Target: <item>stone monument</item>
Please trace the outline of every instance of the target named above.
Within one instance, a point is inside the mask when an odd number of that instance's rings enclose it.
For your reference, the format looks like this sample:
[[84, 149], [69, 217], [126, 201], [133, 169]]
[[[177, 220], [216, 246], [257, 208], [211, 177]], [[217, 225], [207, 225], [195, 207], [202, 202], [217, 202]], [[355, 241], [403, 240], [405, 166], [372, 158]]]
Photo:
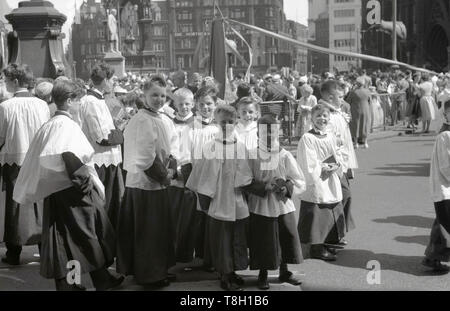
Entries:
[[119, 33], [117, 23], [117, 9], [111, 9], [108, 14], [107, 27], [107, 31], [109, 44], [109, 48], [105, 55], [104, 60], [110, 67], [114, 69], [115, 75], [120, 78], [124, 77], [126, 73], [125, 70], [125, 59], [119, 50]]
[[15, 9], [9, 14], [5, 16], [13, 28], [13, 32], [9, 33], [8, 38], [9, 63], [27, 64], [31, 67], [36, 77], [56, 78], [56, 71], [64, 70], [66, 76], [71, 76], [71, 69], [65, 58], [62, 40], [65, 36], [61, 31], [62, 26], [68, 18], [56, 10], [51, 2], [42, 0], [20, 1], [19, 7]]

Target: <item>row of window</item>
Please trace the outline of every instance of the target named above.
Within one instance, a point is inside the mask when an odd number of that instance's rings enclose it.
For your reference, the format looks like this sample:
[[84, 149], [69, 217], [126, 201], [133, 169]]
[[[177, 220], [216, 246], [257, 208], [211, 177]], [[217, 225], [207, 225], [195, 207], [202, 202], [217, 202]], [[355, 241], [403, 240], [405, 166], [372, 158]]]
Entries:
[[335, 10], [334, 13], [334, 17], [337, 18], [354, 17], [355, 15], [355, 10], [353, 9], [344, 9], [342, 10]]
[[348, 32], [355, 31], [356, 27], [355, 24], [342, 24], [338, 25], [335, 25], [334, 28], [334, 32]]
[[355, 59], [351, 57], [343, 56], [339, 55], [335, 55], [334, 58], [335, 61], [354, 61]]
[[355, 46], [355, 39], [341, 39], [339, 40], [334, 40], [334, 46], [337, 47], [348, 47]]

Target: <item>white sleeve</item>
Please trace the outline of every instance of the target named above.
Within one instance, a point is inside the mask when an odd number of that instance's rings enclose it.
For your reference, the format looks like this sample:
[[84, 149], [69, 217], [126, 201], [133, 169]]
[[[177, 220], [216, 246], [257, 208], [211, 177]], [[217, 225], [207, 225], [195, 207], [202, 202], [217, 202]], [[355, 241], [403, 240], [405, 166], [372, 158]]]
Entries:
[[437, 148], [436, 153], [437, 151], [438, 166], [439, 170], [444, 177], [445, 177], [447, 181], [450, 181], [450, 136], [446, 135], [442, 135], [438, 137], [437, 142]]
[[314, 184], [319, 180], [322, 172], [322, 163], [318, 160], [318, 156], [315, 148], [312, 141], [305, 134], [300, 141], [298, 146], [297, 159], [300, 168], [304, 174], [306, 183], [309, 185]]
[[305, 191], [306, 189], [306, 185], [305, 176], [304, 176], [302, 171], [299, 167], [295, 159], [291, 153], [287, 151], [287, 157], [286, 155], [284, 163], [286, 170], [286, 179], [292, 181], [295, 187], [298, 191], [300, 193]]

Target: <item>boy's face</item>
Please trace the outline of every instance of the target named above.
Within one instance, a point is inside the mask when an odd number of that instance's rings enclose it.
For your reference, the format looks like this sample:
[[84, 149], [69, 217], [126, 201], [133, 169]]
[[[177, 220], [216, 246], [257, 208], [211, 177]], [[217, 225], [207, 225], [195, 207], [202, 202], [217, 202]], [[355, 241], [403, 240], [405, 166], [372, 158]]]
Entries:
[[233, 116], [227, 113], [218, 113], [216, 116], [216, 121], [218, 125], [221, 130], [223, 137], [223, 138], [227, 138], [231, 136], [235, 130], [236, 120]]
[[189, 114], [192, 110], [194, 106], [194, 102], [193, 98], [189, 98], [185, 97], [187, 98], [177, 98], [175, 103], [178, 113], [179, 116], [181, 117], [185, 117], [189, 115]]
[[318, 130], [323, 131], [325, 130], [328, 124], [330, 119], [330, 115], [328, 111], [319, 111], [312, 114], [312, 121], [314, 125]]
[[149, 108], [155, 111], [159, 111], [164, 105], [166, 101], [166, 89], [157, 85], [153, 85], [148, 91], [145, 91], [146, 105]]
[[258, 112], [254, 104], [249, 104], [251, 105], [242, 105], [240, 106], [238, 111], [240, 119], [244, 121], [249, 122], [256, 120], [256, 119], [258, 116]]
[[344, 99], [344, 91], [342, 90], [334, 90], [327, 94], [325, 94], [324, 98], [330, 103], [334, 105], [336, 107], [340, 107], [341, 105], [341, 103]]
[[216, 104], [212, 97], [211, 96], [207, 96], [199, 99], [198, 104], [198, 110], [201, 116], [204, 118], [208, 119], [213, 117], [215, 108], [216, 108]]

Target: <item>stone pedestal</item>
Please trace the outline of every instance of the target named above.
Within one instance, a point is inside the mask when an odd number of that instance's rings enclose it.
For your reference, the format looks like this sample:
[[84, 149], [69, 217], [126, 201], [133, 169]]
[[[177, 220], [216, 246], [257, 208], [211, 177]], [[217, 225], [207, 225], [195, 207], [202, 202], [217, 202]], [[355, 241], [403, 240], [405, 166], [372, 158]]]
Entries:
[[51, 2], [40, 0], [32, 0], [19, 2], [19, 7], [15, 9], [9, 14], [4, 17], [13, 25], [14, 32], [10, 37], [12, 41], [8, 43], [10, 50], [10, 63], [28, 64], [32, 69], [35, 77], [40, 77], [55, 78], [57, 70], [63, 70], [66, 76], [70, 76], [71, 70], [65, 59], [63, 45], [62, 41], [63, 37], [61, 30], [62, 26], [66, 20], [66, 16], [57, 11]]
[[126, 76], [125, 65], [125, 59], [120, 52], [107, 52], [105, 55], [104, 60], [109, 66], [115, 70], [115, 75], [120, 78], [122, 78]]

